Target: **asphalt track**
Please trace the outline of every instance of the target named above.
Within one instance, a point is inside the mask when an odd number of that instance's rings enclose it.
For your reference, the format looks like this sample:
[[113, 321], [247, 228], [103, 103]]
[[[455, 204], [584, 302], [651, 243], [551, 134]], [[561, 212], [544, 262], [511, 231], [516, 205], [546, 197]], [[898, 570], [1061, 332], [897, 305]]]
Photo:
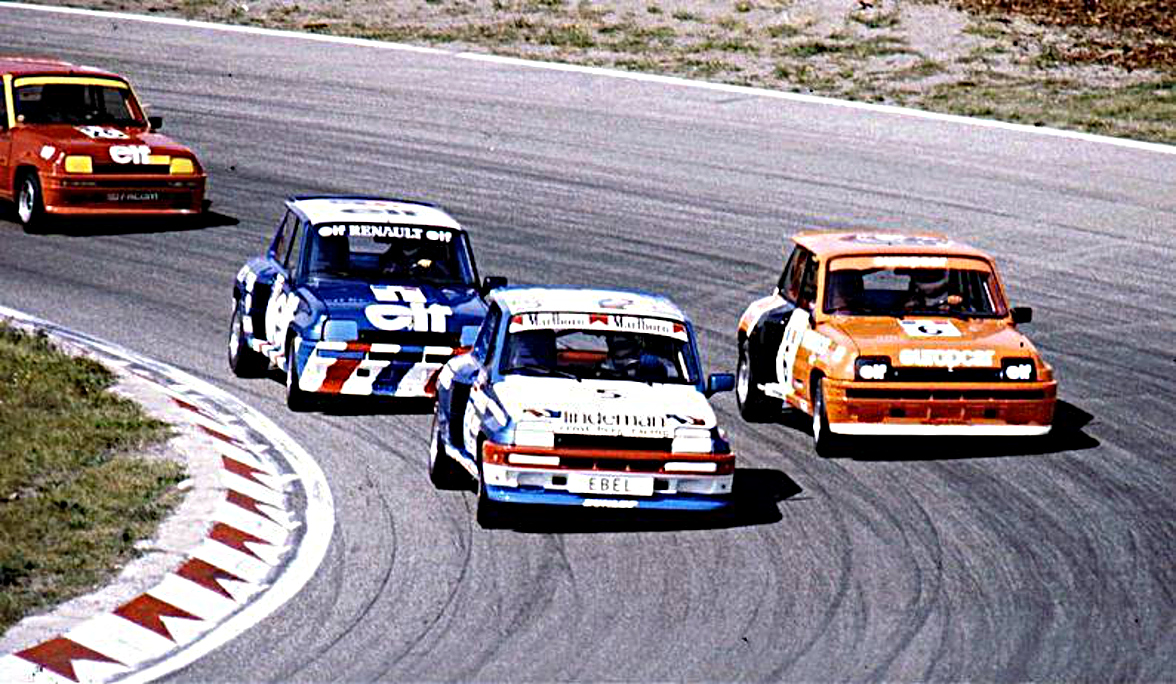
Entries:
[[[130, 75], [170, 132], [197, 149], [211, 172], [215, 219], [210, 226], [98, 224], [70, 234], [26, 235], [12, 222], [0, 222], [0, 302], [156, 357], [232, 392], [278, 422], [320, 462], [338, 507], [335, 536], [317, 576], [289, 604], [236, 640], [172, 676], [175, 681], [576, 680], [955, 680], [1176, 681], [1176, 323], [1176, 155], [875, 112], [415, 53], [0, 8], [0, 49], [102, 65]], [[734, 368], [734, 327], [743, 306], [775, 282], [783, 236], [801, 227], [935, 228], [995, 252], [1015, 302], [1036, 307], [1031, 333], [1061, 377], [1059, 435], [1038, 443], [873, 442], [850, 459], [818, 460], [802, 428], [739, 421], [731, 394], [714, 401], [741, 456], [739, 513], [714, 528], [666, 519], [633, 522], [550, 516], [523, 529], [485, 532], [472, 523], [473, 494], [432, 490], [424, 471], [428, 415], [341, 410], [329, 415], [287, 413], [278, 381], [234, 379], [224, 361], [232, 275], [268, 239], [282, 196], [327, 190], [385, 193], [438, 200], [472, 229], [481, 272], [521, 282], [621, 285], [666, 292], [694, 316], [710, 370]]]

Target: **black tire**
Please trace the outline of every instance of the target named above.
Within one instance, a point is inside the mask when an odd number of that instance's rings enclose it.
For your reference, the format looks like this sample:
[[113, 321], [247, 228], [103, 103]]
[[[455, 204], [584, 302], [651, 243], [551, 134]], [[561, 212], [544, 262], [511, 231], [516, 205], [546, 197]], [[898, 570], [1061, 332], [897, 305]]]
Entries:
[[36, 233], [43, 229], [46, 223], [41, 185], [37, 173], [33, 171], [27, 171], [18, 176], [15, 201], [18, 221], [28, 233]]
[[314, 405], [312, 393], [301, 390], [298, 383], [299, 377], [294, 350], [294, 340], [292, 336], [287, 342], [286, 402], [289, 409], [295, 412], [304, 412], [312, 410]]
[[428, 472], [431, 483], [438, 489], [450, 490], [463, 488], [467, 485], [466, 474], [444, 451], [436, 412], [434, 416], [429, 449]]
[[778, 417], [782, 410], [783, 405], [781, 400], [766, 395], [757, 387], [762, 381], [755, 369], [756, 365], [749, 355], [747, 340], [741, 340], [739, 344], [737, 368], [736, 373], [736, 399], [740, 414], [745, 420], [752, 421]]
[[815, 449], [818, 455], [824, 458], [834, 458], [844, 455], [845, 438], [830, 431], [826, 404], [823, 391], [823, 377], [819, 377], [812, 383], [812, 430]]
[[243, 323], [244, 318], [238, 302], [234, 299], [228, 342], [228, 363], [235, 376], [243, 378], [253, 378], [261, 376], [268, 370], [269, 364], [268, 358], [250, 348], [246, 342]]

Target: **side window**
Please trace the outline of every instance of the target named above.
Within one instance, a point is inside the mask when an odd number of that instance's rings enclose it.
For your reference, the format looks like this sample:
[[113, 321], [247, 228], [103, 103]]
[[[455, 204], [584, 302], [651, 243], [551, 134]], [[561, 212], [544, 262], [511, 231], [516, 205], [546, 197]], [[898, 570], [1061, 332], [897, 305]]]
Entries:
[[[793, 303], [798, 303], [802, 298], [802, 282], [807, 271], [813, 262], [812, 255], [809, 251], [801, 247], [797, 247], [789, 258], [777, 286], [780, 293], [784, 298]], [[812, 283], [815, 291], [815, 270], [812, 275], [814, 279]], [[811, 302], [811, 295], [808, 302]]]
[[810, 256], [810, 258], [805, 259], [805, 263], [799, 284], [799, 295], [796, 301], [798, 307], [810, 310], [811, 311], [816, 298], [817, 284], [817, 272], [819, 265], [818, 261]]
[[287, 253], [292, 236], [297, 223], [295, 214], [288, 209], [276, 233], [272, 246], [274, 258], [279, 262], [283, 262]]
[[471, 353], [480, 361], [485, 362], [491, 358], [494, 352], [497, 329], [501, 318], [501, 311], [497, 303], [493, 303], [490, 308], [483, 322]]
[[787, 297], [788, 287], [792, 270], [794, 269], [801, 249], [799, 247], [794, 249], [787, 260], [776, 285], [778, 292], [783, 296]]
[[282, 263], [286, 268], [289, 274], [290, 280], [296, 280], [299, 274], [299, 268], [303, 239], [305, 232], [304, 225], [295, 220], [291, 228], [291, 235], [289, 249]]

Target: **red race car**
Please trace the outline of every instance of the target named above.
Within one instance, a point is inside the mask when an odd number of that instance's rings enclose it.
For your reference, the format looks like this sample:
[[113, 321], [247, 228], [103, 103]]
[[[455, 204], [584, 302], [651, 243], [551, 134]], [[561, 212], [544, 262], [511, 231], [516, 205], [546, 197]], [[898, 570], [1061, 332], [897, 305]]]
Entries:
[[52, 60], [0, 57], [0, 198], [15, 201], [18, 220], [30, 231], [50, 217], [101, 215], [197, 215], [204, 209], [206, 174], [190, 149], [157, 132], [163, 123], [159, 117], [148, 117], [127, 79], [109, 72]]

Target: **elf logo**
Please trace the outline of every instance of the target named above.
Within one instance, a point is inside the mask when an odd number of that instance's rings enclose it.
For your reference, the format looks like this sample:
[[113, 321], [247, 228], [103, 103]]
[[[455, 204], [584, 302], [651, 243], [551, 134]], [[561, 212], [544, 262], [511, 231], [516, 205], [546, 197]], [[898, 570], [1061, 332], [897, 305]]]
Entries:
[[114, 145], [109, 148], [109, 153], [112, 161], [118, 164], [135, 164], [144, 165], [148, 164], [151, 154], [151, 149], [146, 145]]
[[371, 290], [380, 303], [370, 305], [365, 308], [365, 314], [371, 324], [378, 329], [391, 331], [442, 332], [447, 331], [447, 317], [453, 314], [451, 307], [435, 303], [429, 304], [424, 294], [418, 288], [391, 286], [380, 286], [372, 285]]

